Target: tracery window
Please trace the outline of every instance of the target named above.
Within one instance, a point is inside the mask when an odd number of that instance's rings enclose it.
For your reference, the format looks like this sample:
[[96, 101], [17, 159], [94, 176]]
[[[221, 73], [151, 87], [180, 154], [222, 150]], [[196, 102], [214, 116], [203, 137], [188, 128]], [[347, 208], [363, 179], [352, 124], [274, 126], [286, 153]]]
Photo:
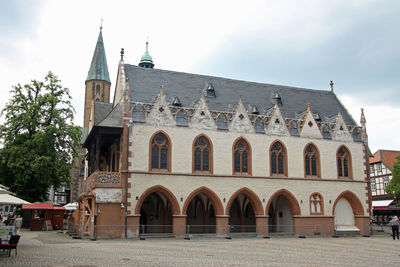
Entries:
[[277, 141], [271, 146], [270, 151], [270, 165], [271, 175], [282, 175], [287, 176], [286, 165], [286, 151], [284, 147], [281, 143]]
[[314, 145], [310, 144], [306, 148], [304, 152], [304, 156], [305, 176], [308, 177], [320, 177], [319, 164], [319, 155], [318, 151]]
[[170, 146], [168, 138], [162, 133], [157, 133], [153, 138], [151, 142], [151, 156], [150, 154], [151, 162], [151, 170], [160, 171], [170, 171], [170, 167], [169, 169], [170, 163], [170, 158], [169, 154], [170, 150]]
[[212, 172], [212, 146], [209, 140], [204, 136], [200, 136], [195, 140], [193, 150], [193, 157], [194, 161], [193, 168], [193, 172]]
[[341, 147], [338, 151], [336, 156], [337, 158], [338, 178], [351, 178], [351, 159], [349, 151], [344, 147]]
[[233, 156], [234, 160], [233, 173], [236, 174], [251, 174], [251, 153], [249, 144], [242, 138], [235, 143], [233, 150]]
[[313, 214], [323, 214], [323, 200], [321, 195], [317, 193], [310, 195], [310, 213]]

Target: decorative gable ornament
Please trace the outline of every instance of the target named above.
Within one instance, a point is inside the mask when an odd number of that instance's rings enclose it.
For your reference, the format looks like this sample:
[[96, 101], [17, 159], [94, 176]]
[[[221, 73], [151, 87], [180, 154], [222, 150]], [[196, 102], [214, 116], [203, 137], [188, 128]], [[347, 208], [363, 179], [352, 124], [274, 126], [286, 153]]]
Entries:
[[332, 135], [332, 139], [338, 141], [351, 142], [354, 140], [349, 132], [342, 115], [341, 114], [339, 110], [336, 118], [335, 125], [333, 129]]
[[229, 131], [237, 132], [254, 133], [255, 131], [250, 119], [244, 106], [242, 102], [242, 98], [240, 97], [239, 101], [236, 106], [234, 114], [231, 121], [229, 125]]
[[151, 109], [149, 114], [146, 119], [146, 123], [157, 126], [174, 126], [177, 124], [176, 123], [168, 106], [168, 102], [167, 102], [165, 94], [163, 92], [163, 87], [161, 86], [160, 88], [160, 92], [156, 98]]
[[209, 110], [203, 94], [201, 94], [200, 98], [194, 107], [195, 110], [191, 118], [189, 125], [189, 127], [205, 130], [217, 130], [217, 127], [215, 122]]
[[309, 137], [322, 139], [322, 135], [315, 119], [313, 114], [310, 109], [310, 104], [308, 104], [307, 110], [302, 124], [300, 136], [303, 137]]
[[283, 116], [277, 103], [277, 101], [275, 101], [275, 105], [272, 112], [269, 122], [266, 127], [266, 134], [269, 135], [288, 136], [290, 135]]

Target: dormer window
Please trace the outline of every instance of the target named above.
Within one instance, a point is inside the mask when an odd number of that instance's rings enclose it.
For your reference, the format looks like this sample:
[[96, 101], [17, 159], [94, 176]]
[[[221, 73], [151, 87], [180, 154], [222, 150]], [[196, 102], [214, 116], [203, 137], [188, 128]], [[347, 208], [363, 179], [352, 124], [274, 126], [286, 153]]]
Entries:
[[209, 83], [206, 87], [205, 95], [206, 97], [210, 97], [215, 98], [216, 96], [215, 90], [212, 84], [213, 83]]
[[280, 94], [278, 92], [274, 92], [272, 95], [272, 97], [273, 103], [277, 103], [278, 105], [282, 105], [282, 100]]
[[174, 106], [181, 107], [182, 105], [178, 97], [175, 97], [172, 103]]

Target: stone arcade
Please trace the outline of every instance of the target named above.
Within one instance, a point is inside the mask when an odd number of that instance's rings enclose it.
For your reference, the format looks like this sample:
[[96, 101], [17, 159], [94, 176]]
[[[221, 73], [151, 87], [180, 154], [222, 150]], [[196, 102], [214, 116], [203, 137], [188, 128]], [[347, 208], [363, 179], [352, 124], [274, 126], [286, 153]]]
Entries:
[[303, 235], [312, 234], [333, 234], [347, 231], [365, 234], [369, 232], [369, 203], [367, 191], [366, 152], [367, 136], [363, 114], [360, 128], [333, 93], [333, 83], [330, 90], [314, 90], [244, 81], [156, 69], [146, 43], [146, 51], [138, 66], [126, 64], [122, 49], [113, 101], [109, 104], [110, 84], [101, 30], [86, 82], [85, 119], [84, 126], [89, 130], [83, 146], [87, 149], [84, 187], [79, 199], [80, 207], [75, 216], [80, 234], [95, 238], [118, 237], [134, 237], [140, 234], [168, 234], [180, 237], [196, 233], [224, 236], [238, 232], [263, 236], [279, 233]]

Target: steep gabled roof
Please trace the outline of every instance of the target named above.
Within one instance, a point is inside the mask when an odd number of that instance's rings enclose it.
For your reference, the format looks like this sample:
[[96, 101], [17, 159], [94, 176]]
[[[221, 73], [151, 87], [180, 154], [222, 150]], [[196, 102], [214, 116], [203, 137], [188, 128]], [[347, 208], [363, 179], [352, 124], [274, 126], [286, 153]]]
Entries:
[[103, 40], [102, 34], [102, 30], [100, 30], [100, 31], [95, 49], [90, 67], [86, 81], [95, 80], [101, 80], [105, 81], [110, 82], [109, 74], [108, 69], [106, 57]]
[[[155, 69], [149, 69], [127, 64], [124, 64], [125, 74], [128, 79], [131, 92], [131, 101], [149, 103], [153, 103], [155, 98], [159, 92], [160, 85], [164, 85], [164, 91], [169, 102], [172, 103], [174, 98], [178, 97], [183, 107], [193, 107], [200, 97], [200, 94], [205, 94], [207, 103], [210, 110], [233, 112], [236, 104], [241, 96], [244, 106], [250, 111], [252, 106], [256, 105], [261, 115], [265, 115], [274, 105], [274, 97], [279, 94], [281, 103], [279, 103], [280, 108], [284, 117], [289, 118], [296, 118], [296, 114], [306, 111], [307, 103], [311, 103], [311, 112], [318, 112], [322, 121], [327, 122], [335, 121], [339, 109], [346, 123], [345, 124], [355, 126], [355, 122], [333, 92], [325, 90], [315, 90], [285, 86], [236, 80], [224, 78], [193, 74]], [[207, 97], [204, 91], [205, 84], [212, 84], [216, 97]]]
[[388, 150], [377, 150], [379, 151], [375, 152], [372, 158], [371, 157], [369, 161], [371, 165], [371, 163], [382, 162], [391, 169], [393, 169], [393, 163], [396, 159], [397, 156], [400, 156], [400, 151]]

